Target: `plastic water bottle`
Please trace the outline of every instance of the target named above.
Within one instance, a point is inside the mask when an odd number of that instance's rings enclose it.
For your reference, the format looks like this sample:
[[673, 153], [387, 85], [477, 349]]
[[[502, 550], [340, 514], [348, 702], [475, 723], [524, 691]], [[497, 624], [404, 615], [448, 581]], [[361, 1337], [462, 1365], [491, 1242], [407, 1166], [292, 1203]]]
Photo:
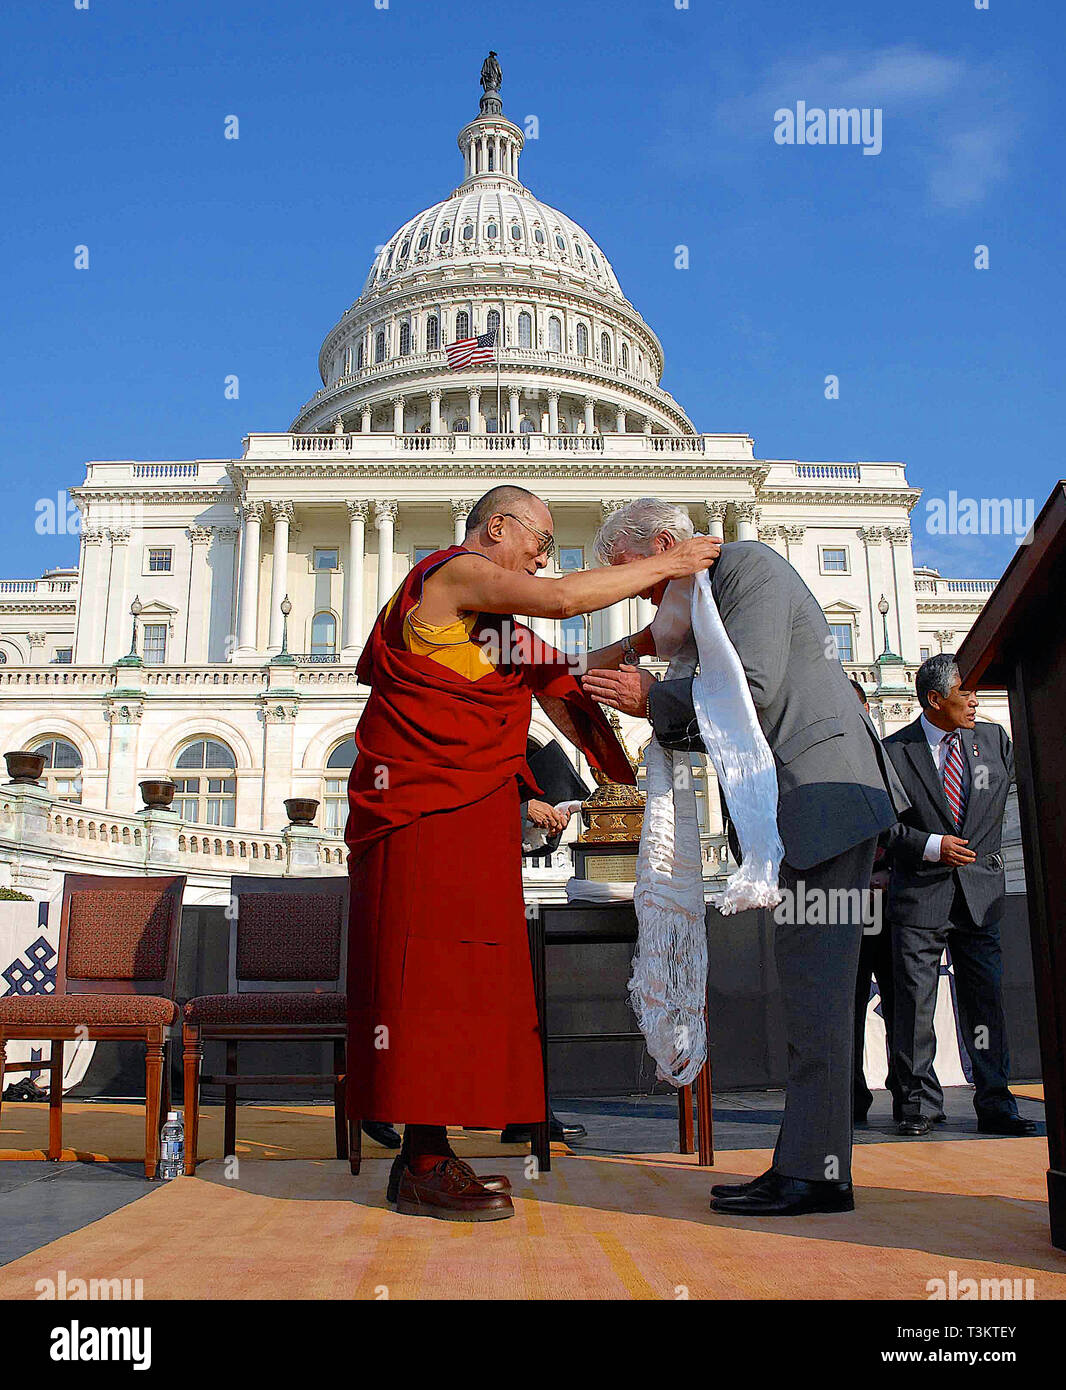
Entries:
[[184, 1135], [182, 1115], [176, 1111], [170, 1111], [161, 1133], [161, 1159], [158, 1172], [160, 1179], [167, 1180], [184, 1176]]

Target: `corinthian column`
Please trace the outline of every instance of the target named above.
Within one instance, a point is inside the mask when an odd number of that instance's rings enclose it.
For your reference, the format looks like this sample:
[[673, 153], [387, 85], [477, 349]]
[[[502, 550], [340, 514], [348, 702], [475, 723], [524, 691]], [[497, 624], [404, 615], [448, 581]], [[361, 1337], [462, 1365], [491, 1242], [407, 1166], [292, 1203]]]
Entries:
[[724, 519], [727, 503], [722, 500], [708, 500], [705, 504], [707, 516], [708, 535], [722, 539], [724, 535]]
[[243, 512], [243, 531], [240, 560], [240, 594], [238, 636], [238, 653], [253, 653], [256, 649], [261, 525], [265, 509], [264, 502], [256, 500], [245, 502]]
[[441, 415], [440, 410], [442, 395], [441, 389], [434, 389], [429, 392], [430, 410], [430, 435], [439, 435], [441, 431]]
[[280, 606], [287, 592], [287, 573], [289, 549], [289, 528], [294, 509], [292, 501], [273, 501], [271, 505], [274, 527], [273, 555], [270, 600], [268, 649], [272, 652], [280, 651], [282, 644], [283, 617]]
[[758, 512], [754, 501], [745, 501], [736, 504], [737, 540], [757, 540]]
[[469, 499], [462, 499], [451, 502], [454, 531], [454, 544], [462, 544], [465, 538], [467, 518], [473, 506], [473, 501]]
[[[484, 427], [480, 411], [480, 400], [481, 386], [473, 386], [468, 389], [469, 409], [469, 429], [471, 434], [477, 434], [484, 433]], [[499, 430], [499, 422], [497, 422], [497, 430]]]
[[595, 401], [593, 397], [587, 396], [584, 399], [584, 419], [585, 435], [591, 435], [595, 433], [594, 413], [595, 405]]
[[551, 388], [547, 393], [548, 405], [548, 433], [556, 436], [559, 432], [558, 404], [560, 397], [560, 391]]
[[393, 593], [393, 564], [394, 530], [399, 504], [395, 501], [374, 501], [374, 522], [378, 535], [377, 605], [379, 612], [387, 604]]
[[346, 503], [349, 521], [349, 542], [343, 594], [342, 647], [345, 654], [353, 655], [363, 642], [362, 630], [364, 599], [365, 541], [365, 525], [370, 506], [365, 500], [350, 500]]

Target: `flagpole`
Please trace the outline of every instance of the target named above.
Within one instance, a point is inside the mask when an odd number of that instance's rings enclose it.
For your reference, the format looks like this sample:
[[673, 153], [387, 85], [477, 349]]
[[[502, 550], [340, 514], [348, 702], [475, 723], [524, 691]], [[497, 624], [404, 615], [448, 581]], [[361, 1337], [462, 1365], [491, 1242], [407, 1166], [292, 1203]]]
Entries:
[[501, 403], [500, 364], [500, 353], [501, 330], [497, 328], [495, 348], [497, 371], [497, 431], [498, 437], [502, 432]]

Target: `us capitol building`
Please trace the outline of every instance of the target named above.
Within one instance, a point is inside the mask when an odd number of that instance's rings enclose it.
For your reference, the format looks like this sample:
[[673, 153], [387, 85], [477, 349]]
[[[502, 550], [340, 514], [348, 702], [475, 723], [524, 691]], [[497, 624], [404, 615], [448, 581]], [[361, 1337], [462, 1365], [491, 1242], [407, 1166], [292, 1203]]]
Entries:
[[[958, 646], [993, 586], [993, 579], [948, 579], [913, 564], [909, 518], [920, 497], [900, 462], [804, 462], [758, 458], [750, 435], [701, 432], [661, 383], [664, 361], [660, 339], [625, 295], [603, 250], [580, 225], [537, 199], [520, 179], [524, 132], [503, 114], [498, 80], [486, 63], [480, 113], [458, 133], [463, 180], [448, 196], [410, 218], [384, 243], [357, 298], [327, 333], [318, 356], [321, 385], [282, 433], [249, 434], [237, 459], [90, 462], [72, 495], [81, 523], [79, 566], [0, 582], [0, 750], [40, 750], [47, 763], [40, 787], [5, 785], [0, 840], [0, 881], [47, 896], [62, 869], [188, 872], [191, 897], [209, 902], [235, 872], [342, 872], [346, 779], [354, 754], [352, 733], [368, 691], [356, 684], [355, 663], [376, 614], [417, 559], [462, 537], [472, 500], [504, 479], [526, 485], [548, 501], [555, 519], [557, 572], [591, 564], [591, 543], [604, 515], [633, 497], [657, 495], [686, 505], [697, 528], [731, 539], [759, 539], [788, 557], [817, 596], [835, 635], [843, 664], [867, 688], [874, 720], [886, 733], [915, 717], [914, 672], [926, 655]], [[634, 599], [587, 619], [533, 624], [547, 639], [572, 652], [597, 646], [649, 621], [650, 604]], [[496, 327], [501, 345], [499, 408], [495, 365], [449, 371], [444, 345]], [[526, 888], [533, 897], [559, 897], [570, 867], [558, 856], [529, 863]], [[721, 831], [713, 771], [699, 767], [701, 816], [711, 859]], [[166, 778], [177, 784], [172, 811], [144, 809], [139, 783]], [[319, 801], [314, 825], [289, 824], [288, 798]], [[634, 756], [648, 736], [648, 726], [624, 720], [626, 740]], [[535, 707], [531, 738], [542, 744], [555, 732]], [[982, 716], [1006, 721], [1006, 699], [984, 703]]]

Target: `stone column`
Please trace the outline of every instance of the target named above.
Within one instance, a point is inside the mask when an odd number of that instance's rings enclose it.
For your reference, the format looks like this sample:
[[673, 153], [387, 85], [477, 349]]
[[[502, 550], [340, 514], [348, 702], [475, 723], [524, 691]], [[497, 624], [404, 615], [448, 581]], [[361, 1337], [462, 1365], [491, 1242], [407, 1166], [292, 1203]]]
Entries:
[[910, 526], [886, 528], [886, 535], [889, 540], [894, 594], [895, 619], [898, 641], [897, 652], [907, 660], [916, 659], [919, 651], [919, 638], [916, 599], [914, 585]]
[[270, 503], [274, 526], [273, 552], [268, 633], [268, 650], [273, 653], [280, 651], [282, 643], [283, 617], [280, 606], [287, 592], [288, 581], [289, 527], [293, 517], [293, 503], [289, 501], [274, 501]]
[[881, 563], [881, 552], [885, 529], [875, 526], [857, 528], [857, 533], [864, 545], [868, 604], [868, 612], [870, 616], [870, 662], [875, 661], [880, 654], [880, 644], [883, 639], [883, 625], [876, 607], [882, 592], [888, 593], [887, 583]]
[[250, 654], [255, 652], [258, 638], [257, 618], [259, 582], [261, 525], [265, 510], [265, 502], [257, 500], [244, 503], [240, 560], [240, 593], [237, 652]]
[[509, 405], [509, 429], [512, 434], [518, 434], [520, 427], [520, 393], [517, 388], [512, 387], [508, 389]]
[[29, 665], [36, 666], [45, 664], [45, 657], [47, 633], [38, 631], [30, 631], [26, 635], [29, 651]]
[[211, 606], [211, 574], [208, 562], [209, 550], [214, 534], [211, 528], [191, 525], [187, 531], [191, 547], [191, 558], [189, 592], [184, 659], [188, 664], [204, 664], [208, 659], [208, 622]]
[[595, 422], [594, 418], [595, 400], [591, 396], [586, 396], [583, 401], [584, 409], [584, 416], [585, 434], [590, 435], [595, 434]]
[[466, 522], [473, 505], [473, 500], [469, 499], [452, 500], [451, 509], [453, 521], [454, 544], [462, 544], [465, 538], [466, 528]]
[[404, 420], [405, 398], [402, 394], [393, 397], [391, 401], [394, 413], [393, 432], [396, 434], [404, 434]]
[[745, 501], [736, 504], [735, 511], [737, 522], [737, 540], [757, 540], [758, 513], [755, 503], [751, 501]]
[[372, 408], [365, 404], [361, 409], [361, 433], [368, 434], [371, 432]]
[[724, 538], [724, 519], [727, 503], [722, 500], [710, 500], [705, 503], [707, 518], [707, 534], [712, 537]]
[[785, 552], [784, 531], [782, 527], [775, 525], [763, 525], [758, 527], [758, 539], [784, 556]]
[[624, 408], [618, 407], [616, 410], [616, 432], [623, 434], [627, 432], [627, 425], [626, 412]]
[[342, 647], [344, 655], [351, 656], [363, 645], [364, 574], [365, 566], [365, 526], [369, 511], [369, 504], [364, 500], [350, 500], [346, 503], [349, 522], [349, 540], [346, 572], [344, 576], [342, 629]]
[[480, 400], [481, 386], [473, 386], [468, 389], [469, 411], [469, 429], [471, 434], [479, 434], [485, 432], [480, 410]]
[[559, 424], [558, 405], [561, 393], [557, 390], [551, 389], [547, 392], [548, 406], [548, 433], [556, 436], [559, 432]]
[[[629, 600], [623, 600], [610, 606], [604, 616], [605, 622], [606, 642], [611, 643], [619, 641], [631, 631], [629, 612]], [[612, 499], [601, 501], [601, 524], [614, 512], [626, 504], [622, 499]]]
[[650, 417], [645, 417], [643, 425], [643, 432], [645, 436], [651, 436], [653, 432], [653, 423]]
[[107, 532], [100, 527], [82, 531], [80, 580], [75, 647], [72, 658], [75, 665], [103, 663], [103, 643], [109, 557]]
[[378, 535], [377, 605], [378, 612], [387, 604], [393, 593], [393, 564], [394, 530], [399, 504], [395, 501], [378, 501], [374, 502], [374, 522]]
[[441, 410], [442, 390], [434, 389], [429, 392], [430, 410], [430, 435], [438, 435], [442, 433], [441, 426]]
[[128, 586], [129, 547], [131, 532], [129, 528], [119, 527], [109, 529], [111, 548], [109, 613], [105, 619], [104, 647], [102, 659], [104, 663], [110, 663], [128, 653], [132, 620], [129, 611], [131, 601]]
[[786, 557], [793, 567], [800, 571], [799, 561], [806, 528], [802, 524], [782, 527], [786, 543]]

